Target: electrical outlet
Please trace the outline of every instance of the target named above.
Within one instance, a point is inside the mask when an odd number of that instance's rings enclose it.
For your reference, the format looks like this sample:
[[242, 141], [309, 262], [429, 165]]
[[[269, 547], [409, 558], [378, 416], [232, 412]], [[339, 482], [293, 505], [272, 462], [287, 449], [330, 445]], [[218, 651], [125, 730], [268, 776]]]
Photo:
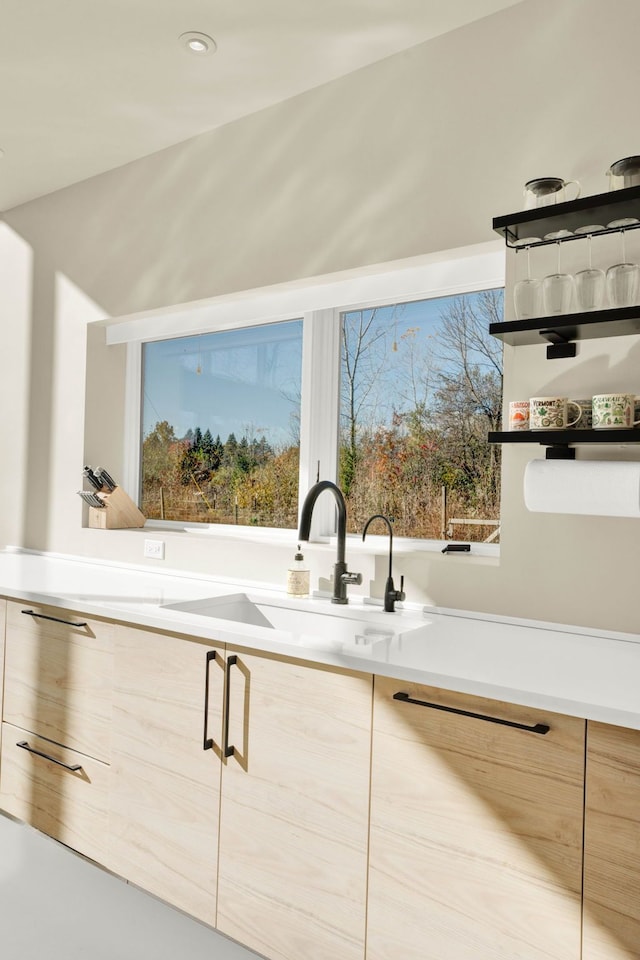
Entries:
[[155, 539], [145, 539], [144, 544], [144, 557], [162, 560], [164, 559], [165, 551], [165, 545], [164, 541]]

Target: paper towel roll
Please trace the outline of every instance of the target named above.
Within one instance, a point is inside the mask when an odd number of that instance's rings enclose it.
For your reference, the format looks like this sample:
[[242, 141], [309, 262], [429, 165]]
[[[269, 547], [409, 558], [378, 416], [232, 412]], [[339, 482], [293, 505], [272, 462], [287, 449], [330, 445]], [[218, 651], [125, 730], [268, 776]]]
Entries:
[[537, 512], [626, 517], [640, 517], [640, 462], [553, 460], [535, 459], [527, 464], [524, 477], [524, 500], [529, 511]]

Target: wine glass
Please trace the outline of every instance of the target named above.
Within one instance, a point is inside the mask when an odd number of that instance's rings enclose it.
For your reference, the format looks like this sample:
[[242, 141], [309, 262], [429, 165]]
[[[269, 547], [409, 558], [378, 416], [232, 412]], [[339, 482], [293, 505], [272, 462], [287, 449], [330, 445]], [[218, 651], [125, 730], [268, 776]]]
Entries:
[[606, 281], [609, 303], [612, 308], [630, 306], [636, 303], [640, 284], [640, 266], [635, 263], [627, 262], [625, 230], [623, 226], [621, 230], [622, 261], [609, 267], [606, 274]]
[[[525, 241], [524, 244], [526, 252], [527, 272], [527, 277], [516, 282], [514, 286], [514, 303], [517, 320], [527, 320], [539, 317], [541, 310], [541, 280], [531, 277], [530, 254], [530, 244]], [[536, 239], [538, 238], [531, 238], [531, 242]]]
[[557, 240], [557, 271], [545, 277], [542, 284], [543, 301], [546, 315], [555, 315], [570, 313], [574, 292], [574, 280], [573, 275], [561, 272], [560, 259], [561, 243]]
[[580, 233], [587, 233], [588, 267], [575, 274], [575, 285], [577, 308], [581, 311], [591, 311], [601, 309], [604, 303], [605, 283], [605, 272], [592, 266], [592, 233], [602, 228], [598, 225], [591, 225], [580, 229]]

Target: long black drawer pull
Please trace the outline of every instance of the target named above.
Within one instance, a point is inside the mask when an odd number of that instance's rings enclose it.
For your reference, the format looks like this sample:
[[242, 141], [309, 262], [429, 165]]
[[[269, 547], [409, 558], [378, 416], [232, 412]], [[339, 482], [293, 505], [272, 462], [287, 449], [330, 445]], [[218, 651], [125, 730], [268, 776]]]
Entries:
[[82, 766], [79, 764], [70, 765], [30, 746], [27, 741], [22, 741], [15, 744], [18, 747], [24, 749], [30, 753], [43, 758], [72, 772], [77, 772], [82, 770]]
[[217, 655], [216, 650], [207, 651], [206, 656], [205, 694], [204, 703], [204, 722], [203, 745], [203, 750], [213, 749], [215, 745], [213, 739], [208, 736], [208, 723], [209, 701], [209, 678], [210, 670], [209, 665], [212, 660], [215, 662]]
[[482, 720], [489, 722], [524, 730], [536, 734], [544, 735], [548, 733], [550, 729], [549, 725], [541, 723], [529, 725], [496, 717], [480, 714], [465, 710], [444, 705], [411, 698], [407, 692], [398, 692], [393, 695], [393, 699], [455, 714]]
[[38, 613], [32, 610], [22, 610], [21, 613], [36, 618], [44, 619], [70, 626], [77, 627], [86, 627], [88, 626], [87, 622], [74, 622], [51, 616]]
[[238, 659], [237, 655], [231, 655], [227, 657], [226, 674], [226, 689], [225, 708], [224, 725], [223, 748], [223, 753], [224, 757], [229, 757], [234, 755], [235, 751], [235, 747], [229, 744], [229, 725], [230, 703], [230, 685], [231, 667], [236, 664]]

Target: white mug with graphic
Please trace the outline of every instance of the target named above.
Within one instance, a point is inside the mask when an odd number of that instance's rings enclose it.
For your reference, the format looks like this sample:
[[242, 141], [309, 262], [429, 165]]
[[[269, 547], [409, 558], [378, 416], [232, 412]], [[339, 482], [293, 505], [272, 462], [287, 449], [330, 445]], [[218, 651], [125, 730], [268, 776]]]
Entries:
[[579, 421], [575, 424], [575, 428], [580, 429], [590, 429], [593, 423], [592, 414], [592, 397], [579, 399], [575, 401], [580, 407], [582, 412]]
[[593, 429], [621, 429], [633, 427], [639, 424], [640, 420], [635, 419], [635, 395], [629, 394], [602, 394], [592, 396]]
[[528, 430], [530, 423], [530, 406], [528, 400], [517, 400], [509, 402], [509, 415], [508, 428], [510, 431], [517, 430]]
[[[529, 404], [530, 408], [530, 430], [562, 430], [576, 425], [582, 416], [582, 409], [576, 401], [563, 396], [547, 396], [530, 398]], [[569, 419], [569, 407], [575, 412], [575, 416]]]

